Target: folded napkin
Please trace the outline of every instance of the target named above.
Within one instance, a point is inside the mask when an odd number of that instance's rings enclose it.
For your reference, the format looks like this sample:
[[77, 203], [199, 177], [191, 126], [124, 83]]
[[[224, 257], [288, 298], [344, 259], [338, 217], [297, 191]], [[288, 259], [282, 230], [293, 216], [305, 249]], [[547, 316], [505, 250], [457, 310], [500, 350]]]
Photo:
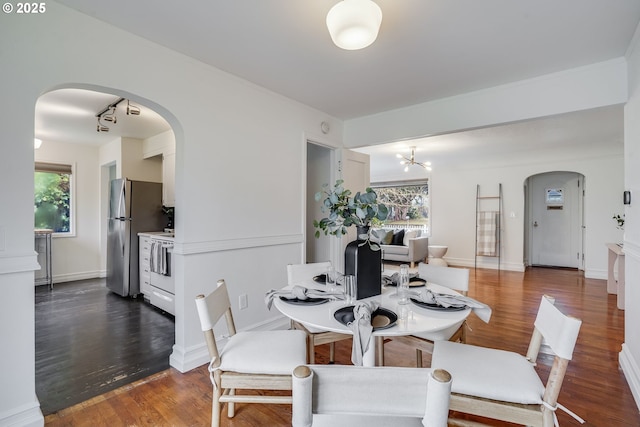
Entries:
[[363, 356], [370, 346], [371, 336], [373, 330], [372, 321], [372, 313], [376, 311], [379, 306], [379, 302], [373, 301], [361, 302], [356, 304], [353, 309], [354, 315], [354, 320], [347, 325], [353, 333], [352, 358], [351, 356], [352, 363], [356, 366], [362, 366], [363, 362]]
[[437, 304], [444, 307], [460, 307], [465, 306], [471, 308], [478, 317], [486, 323], [488, 323], [492, 313], [492, 309], [487, 305], [469, 297], [463, 295], [459, 295], [436, 293], [426, 288], [419, 296], [419, 299], [424, 302], [432, 304]]
[[[386, 286], [391, 285], [396, 286], [399, 284], [400, 278], [400, 274], [401, 273], [398, 272], [394, 273], [390, 276], [382, 276], [382, 284]], [[410, 273], [409, 276], [409, 282], [413, 281], [415, 279], [420, 279], [418, 275], [418, 273]]]
[[330, 292], [322, 290], [306, 288], [295, 284], [291, 289], [271, 290], [266, 293], [265, 298], [265, 303], [270, 311], [274, 297], [280, 296], [292, 299], [296, 298], [300, 300], [304, 300], [310, 298], [323, 298], [335, 300], [336, 299], [344, 299], [344, 294], [341, 292]]

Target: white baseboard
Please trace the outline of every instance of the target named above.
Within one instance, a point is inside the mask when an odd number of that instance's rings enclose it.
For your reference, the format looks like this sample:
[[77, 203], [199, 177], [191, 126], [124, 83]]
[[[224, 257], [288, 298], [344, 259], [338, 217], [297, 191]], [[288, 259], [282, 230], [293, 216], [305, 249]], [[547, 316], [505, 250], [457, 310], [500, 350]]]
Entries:
[[102, 270], [92, 271], [80, 272], [65, 274], [55, 275], [53, 279], [54, 287], [56, 283], [61, 283], [81, 280], [85, 280], [106, 277], [106, 271]]
[[598, 269], [587, 269], [584, 274], [585, 278], [592, 279], [598, 279], [607, 280], [608, 276], [608, 272], [606, 270]]
[[40, 408], [39, 402], [36, 400], [31, 403], [23, 405], [22, 406], [0, 414], [0, 426], [13, 427], [40, 427], [44, 426], [44, 417]]
[[[472, 268], [476, 267], [476, 263], [474, 259], [468, 259], [446, 257], [444, 258], [449, 265], [463, 267]], [[502, 260], [501, 259], [500, 268], [502, 270], [520, 272], [524, 272], [525, 268], [524, 263], [507, 263]], [[481, 259], [479, 256], [477, 264], [478, 268], [489, 269], [498, 269], [498, 258], [492, 258], [489, 260]]]
[[629, 385], [637, 406], [640, 411], [640, 370], [638, 364], [634, 359], [626, 344], [622, 344], [622, 350], [619, 354], [619, 362], [626, 379]]
[[[187, 349], [184, 349], [178, 345], [174, 345], [172, 354], [170, 356], [170, 365], [181, 372], [184, 373], [210, 362], [208, 350], [204, 341]], [[289, 328], [291, 322], [286, 318], [283, 316], [255, 324], [243, 329], [243, 331], [256, 331], [279, 330], [285, 330]], [[226, 343], [226, 336], [216, 340], [216, 344], [221, 351]]]

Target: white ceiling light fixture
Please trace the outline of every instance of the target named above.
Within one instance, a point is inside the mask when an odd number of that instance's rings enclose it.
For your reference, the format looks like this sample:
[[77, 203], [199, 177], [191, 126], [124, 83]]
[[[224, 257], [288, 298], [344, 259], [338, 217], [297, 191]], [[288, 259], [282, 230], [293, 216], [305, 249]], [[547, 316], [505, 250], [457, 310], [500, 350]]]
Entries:
[[37, 138], [34, 138], [34, 149], [36, 150], [40, 148], [42, 144], [42, 140]]
[[346, 50], [356, 50], [364, 48], [370, 45], [376, 40], [382, 19], [382, 12], [379, 6], [371, 0], [343, 0], [331, 8], [326, 18], [326, 23], [333, 42], [339, 47]]
[[431, 162], [417, 162], [415, 159], [415, 147], [411, 147], [411, 153], [410, 158], [405, 157], [401, 154], [397, 154], [396, 157], [403, 159], [400, 164], [405, 166], [404, 169], [405, 172], [408, 172], [409, 166], [413, 165], [417, 165], [422, 167], [428, 171], [432, 170], [431, 166]]

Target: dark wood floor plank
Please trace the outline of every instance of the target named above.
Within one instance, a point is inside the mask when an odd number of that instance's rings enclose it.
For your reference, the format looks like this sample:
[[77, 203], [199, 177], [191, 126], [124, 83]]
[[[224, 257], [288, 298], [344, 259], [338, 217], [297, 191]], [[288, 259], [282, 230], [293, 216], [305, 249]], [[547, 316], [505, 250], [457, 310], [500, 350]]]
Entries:
[[140, 299], [123, 298], [107, 290], [104, 278], [57, 284], [52, 291], [48, 286], [37, 286], [35, 296], [36, 370], [36, 391], [44, 414], [48, 414], [73, 405], [168, 368], [170, 355], [175, 339], [175, 325], [173, 317], [154, 308]]
[[[640, 414], [623, 375], [618, 366], [618, 356], [624, 337], [624, 311], [617, 310], [615, 296], [607, 295], [605, 280], [585, 279], [578, 271], [533, 268], [524, 273], [471, 270], [470, 296], [490, 304], [494, 311], [490, 323], [486, 324], [473, 315], [468, 319], [472, 330], [468, 334], [468, 343], [525, 353], [538, 306], [543, 293], [556, 296], [556, 305], [565, 312], [584, 320], [572, 361], [569, 366], [559, 400], [563, 404], [587, 420], [585, 426], [604, 427], [640, 427]], [[185, 374], [169, 369], [76, 406], [46, 417], [46, 426], [120, 426], [137, 425], [206, 426], [210, 424], [211, 386], [205, 365]], [[224, 414], [222, 425], [236, 427], [277, 426], [290, 426], [291, 407], [286, 405], [238, 405], [236, 417], [230, 421]], [[415, 352], [389, 339], [385, 345], [386, 364], [400, 366], [415, 366]], [[350, 364], [351, 344], [350, 339], [336, 343], [336, 363]], [[551, 356], [542, 355], [537, 368], [545, 381], [551, 365]], [[328, 345], [316, 348], [316, 363], [328, 363]], [[566, 414], [558, 411], [560, 426], [567, 427], [581, 425]], [[490, 421], [493, 426], [507, 426], [511, 424]], [[429, 366], [430, 356], [424, 355], [425, 366]], [[106, 405], [113, 407], [113, 412], [100, 409]]]

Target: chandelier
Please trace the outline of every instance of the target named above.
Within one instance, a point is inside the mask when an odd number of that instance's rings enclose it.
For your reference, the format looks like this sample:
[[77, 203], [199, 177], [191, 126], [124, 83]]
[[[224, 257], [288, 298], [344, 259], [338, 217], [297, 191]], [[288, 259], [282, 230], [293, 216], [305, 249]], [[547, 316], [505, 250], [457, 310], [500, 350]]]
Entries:
[[396, 157], [402, 159], [400, 164], [405, 166], [404, 169], [405, 172], [408, 172], [410, 165], [416, 165], [422, 167], [428, 171], [432, 170], [431, 166], [431, 162], [417, 162], [415, 159], [415, 147], [411, 147], [411, 154], [409, 158], [406, 157], [401, 154], [397, 154]]

